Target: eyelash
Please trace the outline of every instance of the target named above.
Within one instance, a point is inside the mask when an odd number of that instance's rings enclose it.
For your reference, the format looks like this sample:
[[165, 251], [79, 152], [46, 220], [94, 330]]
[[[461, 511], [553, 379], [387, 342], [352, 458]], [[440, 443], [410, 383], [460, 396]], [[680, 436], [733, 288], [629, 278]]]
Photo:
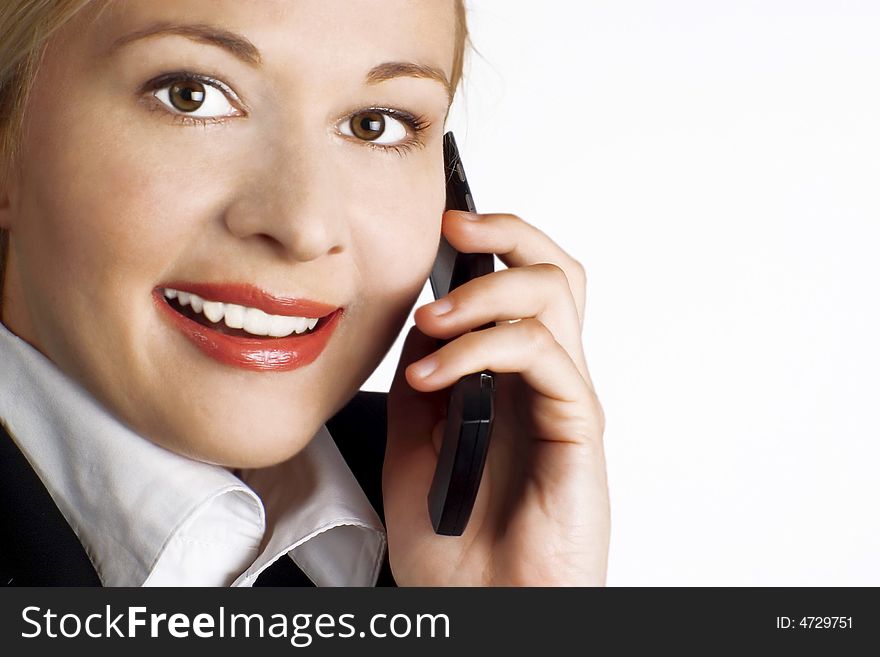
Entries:
[[[355, 139], [369, 147], [387, 153], [394, 152], [400, 157], [415, 148], [422, 148], [426, 145], [420, 134], [432, 125], [424, 116], [411, 114], [405, 111], [386, 107], [367, 107], [358, 110], [343, 118], [342, 121], [350, 121], [353, 117], [366, 112], [379, 112], [402, 122], [409, 127], [410, 136], [406, 141], [396, 144], [386, 145], [368, 141]], [[244, 103], [228, 86], [216, 79], [192, 72], [182, 71], [174, 73], [165, 74], [155, 78], [143, 86], [140, 93], [153, 93], [176, 82], [197, 82], [214, 87], [230, 97], [234, 105], [244, 107]], [[207, 117], [196, 117], [175, 113], [168, 109], [165, 104], [154, 98], [155, 103], [151, 103], [151, 109], [159, 111], [170, 117], [173, 122], [184, 125], [203, 125], [225, 123], [230, 117], [213, 118]]]
[[417, 116], [401, 110], [383, 107], [369, 107], [360, 109], [344, 118], [343, 121], [350, 121], [353, 117], [366, 112], [375, 112], [385, 114], [406, 124], [410, 130], [410, 138], [398, 144], [385, 145], [363, 140], [356, 140], [371, 148], [386, 152], [394, 151], [400, 157], [415, 148], [423, 148], [426, 144], [420, 136], [422, 132], [430, 127], [430, 122], [423, 116]]

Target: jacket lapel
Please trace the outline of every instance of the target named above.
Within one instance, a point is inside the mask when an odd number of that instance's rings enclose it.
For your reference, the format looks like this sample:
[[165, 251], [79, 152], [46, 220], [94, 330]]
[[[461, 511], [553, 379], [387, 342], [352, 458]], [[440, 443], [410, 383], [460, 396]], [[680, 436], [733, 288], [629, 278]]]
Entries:
[[[100, 581], [83, 547], [41, 481], [4, 427], [0, 423], [0, 586], [101, 586]], [[384, 523], [381, 484], [386, 432], [385, 392], [359, 392], [343, 409], [327, 422], [327, 427], [343, 457]], [[291, 559], [280, 559], [257, 579], [256, 586], [314, 586]], [[395, 586], [386, 551], [377, 586]]]
[[[387, 393], [360, 391], [348, 404], [329, 420], [326, 424], [340, 452], [384, 524], [385, 522], [382, 489], [382, 476], [387, 434]], [[378, 587], [397, 586], [391, 571], [387, 549], [376, 585]]]
[[2, 425], [0, 425], [0, 584], [8, 586], [101, 586], [100, 581], [75, 533], [68, 524], [41, 481]]

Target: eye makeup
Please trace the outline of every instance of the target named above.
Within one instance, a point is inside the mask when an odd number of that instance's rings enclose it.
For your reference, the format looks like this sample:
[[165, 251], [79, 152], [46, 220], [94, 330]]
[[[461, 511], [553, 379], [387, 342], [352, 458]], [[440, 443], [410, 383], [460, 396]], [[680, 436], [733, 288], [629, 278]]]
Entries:
[[[249, 107], [232, 88], [216, 78], [185, 70], [161, 74], [142, 85], [138, 92], [145, 100], [150, 110], [160, 112], [170, 117], [173, 122], [184, 125], [203, 125], [225, 123], [231, 119], [248, 117]], [[175, 111], [165, 103], [156, 97], [156, 92], [176, 85], [196, 83], [213, 87], [223, 93], [234, 107], [242, 113], [210, 117], [190, 115], [182, 111]], [[386, 153], [393, 152], [402, 157], [412, 149], [425, 147], [425, 141], [420, 135], [432, 125], [424, 115], [415, 115], [404, 110], [378, 106], [369, 106], [357, 110], [343, 117], [336, 124], [351, 123], [355, 118], [368, 113], [378, 113], [396, 120], [406, 126], [407, 136], [403, 141], [390, 144], [381, 144], [373, 141], [342, 133], [337, 126], [337, 134], [345, 138]]]
[[[246, 116], [249, 110], [248, 106], [232, 88], [216, 78], [193, 72], [182, 70], [163, 74], [145, 83], [138, 91], [138, 96], [151, 95], [147, 100], [151, 103], [158, 103], [170, 116], [187, 119], [181, 123], [204, 124], [222, 122], [230, 118]], [[213, 87], [223, 93], [232, 105], [242, 113], [237, 115], [227, 115], [219, 117], [205, 117], [189, 116], [183, 112], [173, 112], [163, 103], [154, 97], [155, 92], [176, 84], [186, 84], [195, 83]]]
[[415, 115], [405, 111], [386, 107], [373, 106], [360, 109], [342, 119], [339, 123], [350, 122], [359, 116], [372, 113], [388, 116], [401, 122], [407, 126], [409, 135], [405, 140], [394, 144], [381, 144], [371, 141], [347, 135], [342, 135], [349, 139], [354, 139], [372, 148], [384, 151], [395, 151], [400, 158], [407, 152], [415, 148], [425, 147], [425, 143], [420, 134], [432, 126], [425, 116]]

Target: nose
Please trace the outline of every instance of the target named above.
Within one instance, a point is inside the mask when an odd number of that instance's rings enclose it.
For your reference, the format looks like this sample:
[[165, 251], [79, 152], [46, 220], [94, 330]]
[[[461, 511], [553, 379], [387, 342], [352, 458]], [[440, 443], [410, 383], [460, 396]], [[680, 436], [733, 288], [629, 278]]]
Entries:
[[286, 259], [300, 261], [314, 260], [326, 254], [333, 254], [343, 251], [344, 224], [339, 190], [333, 188], [332, 162], [320, 155], [320, 148], [312, 149], [302, 144], [298, 147], [276, 142], [251, 159], [247, 173], [240, 178], [241, 185], [234, 201], [227, 206], [224, 219], [227, 229], [238, 239], [254, 243], [263, 243]]

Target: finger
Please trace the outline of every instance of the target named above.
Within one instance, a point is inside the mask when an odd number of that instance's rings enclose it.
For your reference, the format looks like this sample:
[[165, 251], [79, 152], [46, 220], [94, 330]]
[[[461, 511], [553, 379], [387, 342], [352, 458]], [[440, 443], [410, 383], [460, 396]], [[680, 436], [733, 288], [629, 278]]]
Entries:
[[586, 274], [582, 265], [542, 231], [515, 215], [504, 213], [480, 214], [451, 210], [444, 213], [443, 234], [454, 248], [464, 253], [495, 253], [507, 267], [521, 267], [542, 263], [551, 263], [560, 267], [566, 275], [576, 307], [581, 328], [584, 322], [586, 295]]
[[583, 347], [576, 309], [566, 277], [561, 268], [553, 264], [542, 263], [534, 265], [502, 270], [476, 278], [454, 289], [445, 297], [415, 310], [415, 322], [423, 332], [441, 339], [450, 339], [489, 323], [532, 318], [537, 319], [548, 328], [554, 337], [567, 351], [583, 377], [587, 378]]
[[541, 439], [568, 442], [583, 442], [596, 432], [599, 422], [592, 404], [584, 403], [596, 397], [581, 375], [567, 352], [554, 338], [548, 329], [536, 319], [530, 318], [516, 323], [499, 325], [495, 327], [465, 334], [417, 362], [407, 366], [405, 373], [407, 381], [416, 389], [430, 391], [446, 388], [463, 376], [484, 370], [500, 373], [519, 373], [525, 383], [545, 399], [546, 403], [538, 404], [534, 412], [539, 417], [552, 420], [544, 423], [545, 427], [552, 427]]

